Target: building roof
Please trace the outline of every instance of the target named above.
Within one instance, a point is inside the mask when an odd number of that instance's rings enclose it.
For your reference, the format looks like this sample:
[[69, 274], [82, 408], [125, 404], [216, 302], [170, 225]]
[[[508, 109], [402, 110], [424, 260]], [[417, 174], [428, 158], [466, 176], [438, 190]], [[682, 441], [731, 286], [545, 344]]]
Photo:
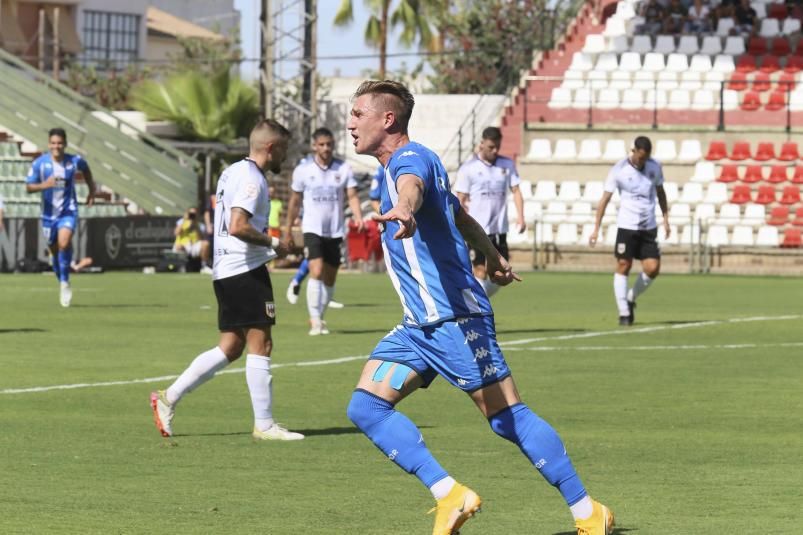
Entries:
[[195, 38], [206, 39], [216, 41], [224, 40], [226, 38], [219, 34], [181, 18], [175, 16], [154, 7], [149, 6], [146, 13], [147, 21], [147, 28], [149, 33], [155, 33], [174, 37]]

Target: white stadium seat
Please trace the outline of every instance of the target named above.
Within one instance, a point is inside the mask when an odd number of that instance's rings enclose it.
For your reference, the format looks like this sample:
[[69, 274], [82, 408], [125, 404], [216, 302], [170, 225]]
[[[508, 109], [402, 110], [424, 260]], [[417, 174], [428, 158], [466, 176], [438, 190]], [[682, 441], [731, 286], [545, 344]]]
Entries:
[[647, 91], [644, 104], [646, 109], [665, 109], [667, 106], [667, 91], [659, 89], [655, 90], [652, 89]]
[[775, 37], [781, 34], [781, 30], [780, 25], [778, 19], [766, 18], [761, 21], [759, 36], [767, 38]]
[[622, 35], [627, 35], [627, 30], [626, 25], [624, 20], [614, 17], [610, 17], [606, 22], [606, 26], [603, 35], [610, 37]]
[[587, 223], [583, 224], [580, 237], [578, 240], [578, 245], [588, 245], [590, 236], [594, 229], [594, 223]]
[[680, 73], [685, 71], [689, 69], [688, 57], [686, 55], [677, 53], [672, 53], [667, 57], [666, 64], [666, 68], [668, 71]]
[[641, 59], [639, 54], [634, 52], [626, 52], [621, 55], [619, 65], [619, 69], [625, 71], [629, 72], [633, 72], [641, 70]]
[[684, 184], [679, 201], [683, 203], [694, 205], [702, 201], [703, 197], [703, 191], [702, 184], [698, 183], [691, 182]]
[[519, 188], [522, 194], [523, 199], [526, 200], [532, 198], [533, 194], [532, 187], [532, 183], [528, 180], [521, 180], [520, 185], [519, 183]]
[[702, 73], [692, 70], [690, 70], [685, 72], [681, 73], [680, 79], [680, 83], [678, 88], [690, 91], [695, 91], [702, 88]]
[[736, 246], [754, 246], [753, 227], [740, 225], [733, 228], [731, 239], [731, 245]]
[[573, 100], [572, 104], [572, 108], [577, 109], [587, 109], [591, 107], [593, 103], [593, 90], [589, 88], [580, 88], [575, 91]]
[[572, 57], [572, 61], [569, 70], [585, 72], [591, 70], [593, 67], [593, 59], [592, 55], [581, 52], [575, 52]]
[[739, 106], [739, 92], [734, 90], [725, 89], [722, 93], [723, 93], [723, 99], [722, 106], [724, 110], [736, 110]]
[[765, 226], [760, 226], [757, 232], [756, 241], [757, 246], [777, 247], [779, 244], [779, 237], [778, 228], [773, 226]]
[[712, 225], [708, 227], [706, 239], [706, 245], [710, 247], [715, 247], [726, 246], [729, 244], [727, 227], [716, 225]]
[[587, 82], [587, 86], [594, 90], [606, 89], [608, 86], [608, 72], [603, 71], [594, 69], [588, 72], [586, 78]]
[[716, 214], [716, 208], [713, 204], [701, 203], [695, 207], [694, 216], [695, 221], [699, 222], [703, 224], [707, 224], [711, 223], [714, 219]]
[[603, 53], [598, 56], [594, 69], [595, 70], [599, 71], [608, 72], [615, 71], [618, 67], [617, 57], [615, 53]]
[[542, 139], [538, 138], [531, 141], [529, 150], [525, 158], [528, 160], [549, 160], [552, 156], [551, 143], [549, 139]]
[[535, 226], [535, 240], [537, 244], [554, 243], [553, 228], [551, 223], [538, 222]]
[[[543, 214], [542, 204], [539, 202], [532, 199], [529, 199], [524, 202], [524, 213], [525, 221], [529, 226], [535, 221], [541, 219]], [[516, 214], [514, 206], [513, 210], [509, 210], [509, 214], [513, 214], [514, 222]]]
[[[677, 160], [681, 162], [696, 162], [703, 158], [700, 140], [696, 139], [684, 139], [681, 143], [678, 155], [677, 156]], [[712, 165], [712, 173], [713, 171], [713, 163]]]
[[682, 224], [686, 223], [690, 220], [691, 216], [691, 211], [689, 205], [685, 203], [670, 203], [670, 213], [671, 219]]
[[564, 71], [563, 80], [560, 87], [567, 89], [577, 89], [585, 86], [585, 73], [581, 71], [568, 70]]
[[691, 109], [698, 111], [704, 111], [711, 110], [716, 108], [715, 92], [708, 89], [698, 89], [694, 91], [692, 99]]
[[733, 57], [734, 56], [721, 54], [716, 56], [712, 68], [715, 71], [721, 72], [725, 74], [729, 74], [735, 71], [735, 63]]
[[725, 74], [721, 72], [717, 71], [709, 71], [704, 74], [704, 80], [703, 89], [714, 92], [718, 95], [722, 87], [722, 84], [725, 80]]
[[[604, 242], [605, 245], [611, 246], [615, 244], [618, 231], [618, 228], [616, 224], [611, 224], [607, 226], [605, 231]], [[601, 238], [601, 236], [597, 239]]]
[[676, 47], [674, 37], [671, 35], [657, 35], [653, 52], [661, 54], [669, 54], [675, 52]]
[[647, 90], [655, 89], [655, 73], [650, 71], [640, 70], [642, 71], [635, 72], [633, 78], [633, 89]]
[[678, 73], [673, 72], [665, 70], [657, 73], [657, 81], [656, 85], [657, 89], [669, 92], [677, 89], [678, 85]]
[[546, 202], [554, 200], [557, 196], [556, 182], [549, 180], [541, 180], [536, 182], [535, 190], [533, 194], [532, 200], [539, 202]]
[[609, 87], [612, 89], [623, 90], [630, 89], [632, 84], [631, 78], [631, 74], [627, 72], [617, 70], [612, 72], [610, 78]]
[[[714, 181], [716, 177], [715, 174], [715, 163], [708, 161], [697, 161], [695, 165], [695, 170], [690, 180], [694, 182], [708, 183]], [[683, 152], [683, 144], [681, 147], [681, 155]]]
[[645, 54], [652, 51], [652, 47], [653, 48], [650, 36], [646, 35], [638, 35], [634, 36], [631, 44], [629, 50], [641, 54]]
[[701, 230], [699, 225], [695, 224], [688, 224], [683, 226], [680, 235], [680, 244], [684, 245], [693, 244], [699, 244], [701, 237]]
[[716, 224], [727, 226], [732, 226], [740, 224], [741, 218], [741, 209], [739, 205], [730, 203], [726, 203], [721, 206], [716, 220]]
[[604, 186], [603, 182], [599, 181], [590, 181], [585, 184], [583, 191], [582, 200], [596, 205], [600, 199], [602, 195], [604, 190]]
[[592, 208], [592, 204], [588, 202], [574, 202], [571, 206], [568, 217], [569, 222], [580, 224], [587, 223], [593, 221], [594, 215]]
[[653, 52], [645, 54], [642, 69], [646, 71], [658, 73], [664, 70], [666, 66], [665, 62], [665, 58], [664, 54]]
[[561, 201], [550, 201], [545, 207], [542, 218], [545, 223], [559, 223], [566, 220], [568, 211], [566, 203]]
[[683, 54], [689, 55], [696, 54], [699, 50], [699, 46], [698, 37], [695, 35], [684, 35], [680, 37], [676, 50], [676, 52]]
[[621, 35], [619, 36], [609, 37], [606, 51], [615, 53], [620, 54], [630, 50], [628, 43], [628, 37], [625, 35]]
[[801, 28], [801, 22], [798, 18], [787, 17], [783, 22], [781, 30], [781, 34], [787, 36], [800, 32]]
[[570, 89], [562, 87], [557, 87], [552, 90], [550, 99], [547, 106], [552, 109], [561, 109], [568, 108], [572, 102], [572, 92]]
[[606, 47], [606, 43], [604, 35], [599, 34], [588, 34], [586, 38], [582, 51], [589, 54], [597, 54], [605, 51]]
[[620, 108], [627, 110], [640, 109], [644, 108], [644, 92], [640, 89], [631, 89], [623, 90], [621, 101]]
[[766, 220], [766, 211], [765, 206], [753, 203], [747, 203], [744, 208], [744, 212], [742, 220], [743, 224], [756, 225], [754, 226], [763, 225]]
[[560, 223], [555, 238], [555, 243], [558, 245], [576, 245], [578, 241], [577, 231], [578, 232], [577, 224], [573, 223]]
[[598, 92], [596, 102], [596, 108], [601, 109], [615, 109], [620, 107], [619, 90], [615, 89], [608, 88], [602, 89]]
[[734, 28], [735, 24], [734, 19], [729, 17], [727, 18], [724, 17], [719, 19], [716, 30], [716, 34], [721, 37], [726, 37], [730, 35], [730, 31]]
[[[566, 180], [561, 182], [557, 198], [557, 200], [567, 203], [575, 202], [581, 198], [579, 182], [574, 180]], [[590, 140], [584, 140], [583, 143], [584, 143]]]
[[728, 196], [727, 186], [725, 183], [717, 182], [710, 182], [707, 187], [705, 196], [703, 202], [713, 204], [718, 206], [727, 202], [729, 197]]
[[610, 162], [616, 162], [628, 156], [627, 153], [625, 141], [620, 139], [609, 139], [606, 143], [605, 150], [602, 156], [602, 160]]
[[676, 160], [677, 154], [675, 141], [670, 139], [663, 139], [657, 141], [653, 152], [652, 157], [661, 163], [672, 161]]
[[713, 56], [722, 53], [722, 42], [720, 37], [716, 36], [704, 36], [702, 44], [699, 54], [709, 56]]
[[746, 52], [745, 43], [744, 37], [738, 36], [730, 36], [726, 38], [724, 50], [722, 52], [723, 54], [733, 56], [740, 56]]
[[664, 182], [663, 186], [668, 203], [673, 203], [677, 201], [679, 197], [679, 190], [677, 182]]
[[684, 89], [675, 89], [670, 92], [668, 105], [667, 107], [672, 110], [688, 110], [691, 106], [691, 95], [689, 91]]
[[710, 56], [705, 55], [696, 54], [692, 56], [691, 61], [689, 67], [690, 71], [697, 72], [704, 74], [712, 70], [712, 65]]
[[556, 160], [572, 160], [576, 159], [577, 152], [576, 149], [576, 143], [574, 139], [569, 139], [563, 138], [556, 141], [553, 153], [552, 158]]

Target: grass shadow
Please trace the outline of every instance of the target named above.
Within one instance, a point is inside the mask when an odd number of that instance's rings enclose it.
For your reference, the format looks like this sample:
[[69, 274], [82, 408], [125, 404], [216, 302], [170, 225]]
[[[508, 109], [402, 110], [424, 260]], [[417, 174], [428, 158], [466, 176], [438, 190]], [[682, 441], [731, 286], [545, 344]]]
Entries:
[[79, 304], [71, 305], [71, 308], [166, 308], [169, 306], [166, 304], [126, 304]]
[[[626, 528], [614, 527], [612, 535], [623, 535], [627, 533], [632, 532], [638, 531], [638, 528]], [[577, 531], [564, 532], [557, 532], [552, 535], [577, 535]]]
[[495, 334], [528, 334], [549, 333], [553, 333], [557, 332], [562, 333], [582, 333], [587, 332], [587, 329], [579, 328], [553, 328], [555, 329], [546, 328], [544, 329], [497, 329]]
[[4, 329], [0, 329], [0, 334], [15, 333], [39, 333], [48, 332], [47, 330], [39, 328], [28, 328], [22, 327], [24, 328], [20, 328], [12, 329], [14, 328]]

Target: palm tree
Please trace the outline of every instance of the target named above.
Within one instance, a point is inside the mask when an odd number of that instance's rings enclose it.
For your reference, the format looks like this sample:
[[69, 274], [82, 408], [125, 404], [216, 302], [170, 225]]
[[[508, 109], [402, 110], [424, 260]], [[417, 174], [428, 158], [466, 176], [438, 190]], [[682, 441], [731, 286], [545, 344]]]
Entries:
[[213, 140], [228, 143], [239, 137], [247, 136], [259, 111], [258, 92], [237, 77], [231, 76], [227, 68], [211, 74], [195, 71], [184, 71], [169, 77], [165, 81], [147, 80], [134, 87], [132, 91], [132, 102], [137, 109], [146, 113], [149, 119], [173, 121], [184, 138], [194, 140]]
[[[388, 27], [401, 27], [402, 31], [400, 38], [401, 44], [408, 47], [412, 45], [417, 37], [421, 46], [430, 51], [437, 51], [440, 42], [434, 34], [427, 19], [429, 4], [436, 5], [441, 4], [443, 0], [400, 0], [395, 10], [391, 14], [391, 5], [394, 0], [364, 0], [371, 12], [364, 34], [366, 43], [373, 47], [378, 48], [380, 60], [379, 73], [380, 79], [385, 79], [386, 72]], [[335, 17], [334, 22], [335, 26], [348, 26], [353, 20], [353, 0], [342, 0]]]

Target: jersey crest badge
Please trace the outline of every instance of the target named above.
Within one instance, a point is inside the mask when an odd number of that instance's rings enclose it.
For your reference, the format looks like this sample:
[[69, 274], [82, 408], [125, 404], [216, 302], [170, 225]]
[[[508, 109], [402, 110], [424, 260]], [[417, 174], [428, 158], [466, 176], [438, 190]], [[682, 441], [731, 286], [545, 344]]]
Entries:
[[265, 308], [267, 317], [271, 319], [275, 319], [275, 306], [274, 302], [265, 302]]

